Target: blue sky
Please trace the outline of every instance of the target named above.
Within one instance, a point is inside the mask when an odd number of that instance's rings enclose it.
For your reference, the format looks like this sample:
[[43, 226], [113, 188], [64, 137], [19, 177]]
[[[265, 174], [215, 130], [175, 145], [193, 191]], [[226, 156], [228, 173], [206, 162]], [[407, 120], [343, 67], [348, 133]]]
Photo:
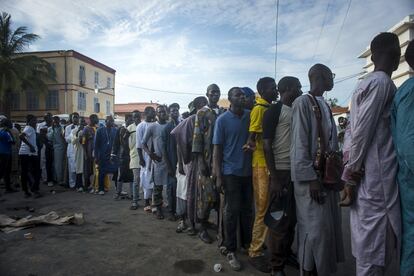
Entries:
[[[29, 50], [74, 49], [117, 70], [115, 83], [117, 103], [150, 101], [164, 103], [176, 102], [185, 107], [195, 96], [204, 94], [207, 86], [216, 82], [222, 90], [222, 97], [226, 97], [228, 90], [234, 86], [249, 86], [255, 90], [257, 80], [262, 76], [275, 76], [274, 54], [275, 48], [275, 21], [276, 15], [275, 0], [240, 1], [230, 0], [223, 1], [179, 0], [130, 0], [116, 1], [100, 0], [92, 1], [70, 0], [0, 0], [0, 10], [10, 13], [16, 26], [25, 25], [32, 31], [42, 37]], [[337, 80], [361, 71], [365, 61], [357, 58], [375, 35], [390, 28], [410, 13], [414, 13], [414, 0], [378, 0], [352, 1], [341, 33], [341, 26], [348, 8], [349, 0], [300, 1], [280, 0], [279, 12], [277, 80], [286, 75], [292, 75], [300, 78], [305, 92], [308, 86], [307, 71], [316, 62], [327, 64], [336, 75]], [[355, 78], [337, 84], [327, 97], [337, 97], [340, 104], [346, 105], [350, 95], [357, 82]], [[134, 86], [189, 93], [195, 95], [154, 92], [139, 89]]]

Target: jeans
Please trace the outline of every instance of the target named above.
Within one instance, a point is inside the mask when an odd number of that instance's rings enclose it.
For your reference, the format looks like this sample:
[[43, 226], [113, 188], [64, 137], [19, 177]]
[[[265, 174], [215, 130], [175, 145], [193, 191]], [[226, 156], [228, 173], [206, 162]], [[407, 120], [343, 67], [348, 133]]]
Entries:
[[223, 177], [224, 199], [224, 214], [223, 218], [224, 228], [224, 245], [231, 253], [237, 250], [237, 227], [240, 221], [241, 238], [241, 242], [244, 246], [250, 244], [252, 237], [253, 209], [252, 211], [253, 194], [252, 179], [251, 177], [243, 177], [232, 175], [226, 175]]
[[177, 178], [174, 176], [170, 176], [169, 174], [168, 178], [167, 191], [166, 189], [167, 194], [168, 208], [168, 212], [174, 215], [176, 212], [176, 198], [177, 182]]
[[25, 193], [29, 193], [28, 186], [28, 181], [31, 180], [30, 189], [34, 192], [38, 192], [39, 188], [40, 167], [39, 160], [37, 156], [25, 155], [20, 155], [21, 163], [21, 180], [22, 188]]

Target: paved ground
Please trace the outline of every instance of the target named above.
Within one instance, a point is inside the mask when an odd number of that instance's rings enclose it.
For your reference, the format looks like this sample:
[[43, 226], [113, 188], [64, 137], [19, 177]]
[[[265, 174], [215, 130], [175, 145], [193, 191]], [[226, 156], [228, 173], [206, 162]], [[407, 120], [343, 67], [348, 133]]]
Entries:
[[[53, 194], [46, 187], [42, 187], [45, 197], [38, 199], [23, 199], [21, 192], [0, 196], [0, 214], [20, 217], [44, 214], [50, 211], [56, 211], [60, 215], [68, 215], [78, 212], [84, 213], [86, 223], [80, 226], [71, 225], [63, 226], [41, 226], [8, 234], [0, 233], [0, 275], [5, 276], [11, 275], [15, 276], [67, 275], [141, 275], [145, 276], [158, 275], [214, 275], [213, 267], [215, 263], [221, 263], [223, 267], [222, 275], [264, 275], [248, 265], [245, 255], [239, 254], [245, 268], [240, 272], [231, 271], [224, 258], [218, 252], [215, 244], [206, 245], [197, 238], [175, 233], [176, 222], [156, 220], [153, 216], [145, 213], [141, 208], [135, 211], [128, 210], [129, 202], [125, 200], [114, 201], [111, 193], [104, 196], [92, 195], [60, 190]], [[348, 214], [344, 211], [344, 239], [346, 247], [346, 263], [342, 264], [336, 276], [347, 276], [354, 275], [354, 260], [350, 255]], [[31, 232], [35, 237], [31, 240], [25, 239], [23, 234]], [[298, 275], [298, 270], [288, 269], [288, 275]], [[35, 208], [35, 213], [29, 213], [25, 207]], [[398, 275], [390, 272], [389, 275]]]

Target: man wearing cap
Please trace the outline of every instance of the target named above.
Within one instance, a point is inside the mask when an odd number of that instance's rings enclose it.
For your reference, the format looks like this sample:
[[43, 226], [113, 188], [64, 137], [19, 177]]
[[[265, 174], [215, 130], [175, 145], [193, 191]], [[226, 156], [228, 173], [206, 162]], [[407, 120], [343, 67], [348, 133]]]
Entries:
[[240, 88], [244, 94], [246, 99], [245, 102], [245, 109], [252, 110], [256, 102], [256, 99], [254, 91], [251, 88], [247, 87]]

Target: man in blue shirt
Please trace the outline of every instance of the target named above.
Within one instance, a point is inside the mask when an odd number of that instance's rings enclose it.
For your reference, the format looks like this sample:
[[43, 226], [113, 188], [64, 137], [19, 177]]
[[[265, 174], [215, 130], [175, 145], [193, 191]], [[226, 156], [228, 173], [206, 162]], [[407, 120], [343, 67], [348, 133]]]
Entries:
[[4, 179], [6, 189], [6, 193], [15, 192], [11, 187], [10, 177], [11, 173], [12, 155], [12, 144], [14, 144], [14, 140], [9, 130], [12, 126], [10, 120], [3, 116], [0, 120], [0, 179]]
[[243, 147], [247, 142], [249, 134], [250, 112], [244, 109], [246, 99], [245, 95], [241, 89], [237, 87], [232, 87], [228, 93], [228, 98], [231, 104], [230, 109], [217, 119], [214, 131], [213, 142], [214, 147], [213, 158], [213, 175], [216, 179], [216, 185], [218, 190], [224, 193], [224, 243], [225, 250], [221, 251], [227, 255], [227, 260], [233, 270], [240, 270], [241, 266], [236, 257], [235, 252], [237, 248], [237, 227], [240, 219], [241, 227], [241, 245], [247, 248], [251, 241], [253, 215], [252, 208], [252, 202], [253, 198], [251, 156], [250, 152], [244, 151]]

